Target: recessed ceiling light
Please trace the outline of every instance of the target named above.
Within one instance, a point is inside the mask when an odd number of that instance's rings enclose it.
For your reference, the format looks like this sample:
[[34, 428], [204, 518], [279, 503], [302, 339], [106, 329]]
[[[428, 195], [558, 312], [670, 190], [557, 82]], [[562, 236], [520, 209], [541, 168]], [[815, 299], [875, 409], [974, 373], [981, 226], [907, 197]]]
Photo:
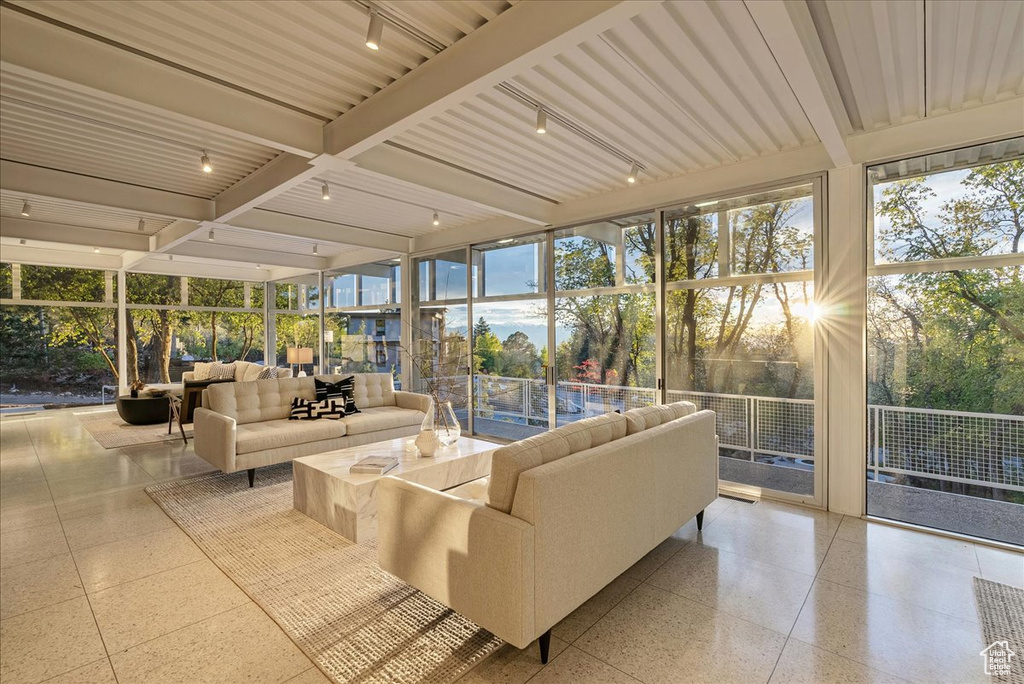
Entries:
[[21, 215], [26, 217], [30, 216], [31, 207], [27, 201], [23, 201], [23, 206], [21, 210]]
[[201, 168], [203, 172], [207, 174], [212, 173], [213, 169], [212, 164], [210, 158], [205, 151], [204, 151], [201, 157]]
[[639, 165], [636, 163], [634, 163], [631, 168], [629, 175], [627, 179], [630, 184], [634, 184], [636, 182], [639, 172]]
[[370, 49], [376, 51], [380, 49], [383, 27], [383, 20], [376, 8], [372, 8], [370, 12], [368, 29], [365, 44]]

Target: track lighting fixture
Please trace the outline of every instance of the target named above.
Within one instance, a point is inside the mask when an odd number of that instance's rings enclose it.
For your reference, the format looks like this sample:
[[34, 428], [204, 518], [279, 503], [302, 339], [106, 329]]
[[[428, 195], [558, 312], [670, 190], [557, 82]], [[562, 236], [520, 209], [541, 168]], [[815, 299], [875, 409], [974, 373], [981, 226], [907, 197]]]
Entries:
[[99, 247], [94, 247], [93, 250], [94, 253], [99, 253], [100, 251]]
[[31, 207], [27, 201], [23, 201], [23, 206], [21, 210], [21, 215], [29, 218]]
[[371, 8], [370, 12], [368, 30], [365, 44], [370, 49], [376, 51], [380, 49], [383, 27], [383, 20], [376, 8]]
[[314, 244], [312, 250], [313, 255], [318, 255], [318, 245], [316, 244]]
[[633, 163], [629, 175], [627, 179], [630, 184], [634, 184], [636, 182], [639, 171], [639, 166], [637, 163]]
[[323, 182], [322, 187], [322, 199], [326, 201], [330, 199], [330, 190], [329, 186], [327, 182]]
[[434, 226], [439, 226], [440, 224], [439, 216], [437, 212], [434, 212], [432, 222]]
[[169, 261], [173, 261], [173, 255], [169, 255], [168, 258]]
[[142, 218], [140, 218], [137, 227], [138, 231], [144, 231], [145, 229], [145, 220]]
[[208, 241], [214, 241], [215, 239], [214, 229], [210, 229], [208, 233]]
[[213, 169], [211, 161], [207, 153], [204, 150], [201, 159], [201, 167], [203, 172], [208, 174], [212, 173]]
[[20, 239], [19, 242], [19, 244], [23, 246], [27, 244], [27, 240], [25, 239]]
[[539, 107], [537, 111], [536, 133], [541, 134], [545, 134], [547, 129], [547, 114], [543, 107]]

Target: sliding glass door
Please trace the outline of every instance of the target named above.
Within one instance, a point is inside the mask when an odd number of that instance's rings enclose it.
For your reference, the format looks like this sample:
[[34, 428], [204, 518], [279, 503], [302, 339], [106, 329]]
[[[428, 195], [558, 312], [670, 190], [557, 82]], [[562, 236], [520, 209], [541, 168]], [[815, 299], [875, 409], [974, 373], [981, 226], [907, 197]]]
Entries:
[[1024, 138], [1009, 140], [876, 166], [869, 169], [869, 257], [867, 341], [868, 345], [867, 513], [871, 515], [1017, 544], [1024, 544], [1024, 155]]

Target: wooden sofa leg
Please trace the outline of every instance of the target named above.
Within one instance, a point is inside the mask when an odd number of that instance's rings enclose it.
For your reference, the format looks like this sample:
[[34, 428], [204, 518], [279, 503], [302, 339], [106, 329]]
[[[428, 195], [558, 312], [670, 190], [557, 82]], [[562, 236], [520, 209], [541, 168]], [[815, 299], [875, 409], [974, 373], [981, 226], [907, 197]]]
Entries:
[[698, 531], [702, 531], [703, 522], [704, 510], [703, 510], [696, 514], [696, 522]]
[[251, 467], [247, 472], [248, 476], [249, 487], [252, 488], [254, 485], [254, 481], [256, 469]]
[[549, 659], [549, 651], [551, 635], [551, 631], [550, 629], [540, 636], [538, 641], [540, 650], [540, 656], [542, 664], [547, 664]]

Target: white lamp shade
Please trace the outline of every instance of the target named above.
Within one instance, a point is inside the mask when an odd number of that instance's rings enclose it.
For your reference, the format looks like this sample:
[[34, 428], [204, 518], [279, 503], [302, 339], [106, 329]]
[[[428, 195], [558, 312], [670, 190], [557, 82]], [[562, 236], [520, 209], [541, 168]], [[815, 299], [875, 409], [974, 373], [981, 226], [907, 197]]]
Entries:
[[334, 343], [334, 330], [325, 330], [324, 335], [324, 341], [328, 343]]

